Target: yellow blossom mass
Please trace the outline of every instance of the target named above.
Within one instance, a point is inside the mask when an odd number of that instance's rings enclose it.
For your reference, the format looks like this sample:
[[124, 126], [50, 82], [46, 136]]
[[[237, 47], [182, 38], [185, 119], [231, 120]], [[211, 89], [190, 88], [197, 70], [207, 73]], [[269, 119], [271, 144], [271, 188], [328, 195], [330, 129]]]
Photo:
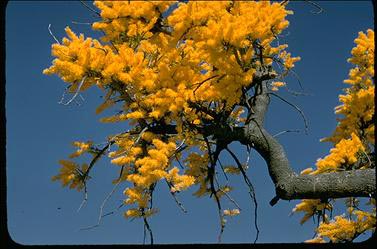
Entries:
[[[60, 42], [52, 45], [52, 54], [55, 58], [50, 68], [44, 70], [44, 74], [56, 74], [69, 84], [69, 92], [73, 94], [83, 91], [95, 85], [105, 92], [104, 102], [95, 110], [98, 114], [112, 107], [118, 102], [123, 102], [122, 112], [114, 115], [101, 118], [102, 123], [127, 122], [131, 125], [149, 127], [160, 124], [175, 124], [178, 132], [175, 136], [165, 137], [146, 130], [137, 135], [115, 136], [113, 141], [119, 148], [108, 153], [112, 163], [123, 168], [120, 180], [133, 184], [125, 192], [127, 204], [137, 204], [139, 209], [133, 209], [125, 215], [131, 217], [146, 214], [147, 203], [150, 198], [149, 190], [158, 182], [164, 179], [168, 181], [172, 192], [178, 192], [195, 184], [199, 186], [196, 196], [201, 196], [208, 193], [207, 168], [209, 161], [208, 155], [189, 154], [185, 160], [187, 168], [182, 174], [172, 163], [183, 139], [190, 148], [198, 147], [205, 151], [203, 141], [198, 141], [193, 127], [198, 127], [215, 118], [214, 113], [227, 109], [232, 122], [238, 125], [246, 120], [241, 116], [244, 110], [236, 106], [244, 89], [252, 87], [254, 74], [262, 66], [272, 66], [275, 57], [288, 71], [300, 57], [292, 57], [286, 50], [287, 44], [273, 45], [276, 38], [289, 24], [285, 16], [292, 14], [283, 4], [264, 1], [259, 2], [227, 1], [193, 1], [177, 3], [170, 1], [95, 1], [94, 5], [99, 9], [101, 20], [93, 23], [92, 28], [105, 34], [99, 39], [85, 38], [83, 34], [77, 35], [68, 26], [65, 30], [68, 36]], [[77, 157], [88, 151], [93, 144], [76, 142], [74, 145], [79, 149], [69, 157]], [[66, 172], [74, 171], [64, 166], [64, 172], [59, 176], [65, 185], [74, 175]], [[198, 110], [197, 105], [212, 109], [212, 113]], [[176, 6], [166, 18], [164, 14], [171, 6]], [[239, 173], [236, 169], [229, 167], [225, 170], [230, 173]], [[275, 82], [273, 87], [282, 87], [283, 83]]]

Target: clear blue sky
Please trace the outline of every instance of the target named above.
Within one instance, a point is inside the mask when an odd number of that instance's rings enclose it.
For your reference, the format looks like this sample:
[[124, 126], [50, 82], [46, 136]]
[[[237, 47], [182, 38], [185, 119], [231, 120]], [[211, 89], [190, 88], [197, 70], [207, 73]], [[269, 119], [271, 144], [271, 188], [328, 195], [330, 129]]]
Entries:
[[[52, 60], [50, 48], [54, 41], [46, 28], [51, 24], [54, 33], [60, 40], [64, 35], [64, 28], [68, 25], [76, 32], [98, 37], [99, 33], [93, 33], [88, 25], [73, 24], [72, 21], [89, 22], [96, 20], [93, 14], [76, 1], [55, 2], [9, 1], [6, 11], [6, 134], [8, 228], [11, 236], [16, 242], [24, 244], [137, 244], [143, 241], [143, 220], [130, 221], [123, 218], [123, 211], [103, 218], [101, 226], [85, 232], [78, 229], [96, 224], [101, 202], [112, 188], [111, 180], [116, 177], [119, 169], [103, 157], [93, 171], [92, 179], [89, 183], [89, 199], [87, 204], [79, 213], [75, 212], [82, 201], [82, 193], [61, 187], [60, 183], [51, 182], [51, 178], [59, 169], [58, 160], [65, 158], [73, 152], [72, 141], [92, 139], [96, 142], [105, 142], [106, 136], [127, 128], [122, 125], [100, 124], [94, 108], [101, 102], [99, 90], [93, 88], [83, 94], [85, 100], [82, 105], [63, 106], [58, 103], [66, 85], [56, 76], [46, 76], [41, 73], [43, 69], [50, 66]], [[295, 56], [301, 56], [302, 60], [296, 64], [296, 71], [308, 96], [295, 97], [282, 90], [281, 94], [297, 105], [304, 111], [309, 123], [309, 134], [299, 133], [284, 134], [279, 137], [296, 172], [314, 165], [317, 158], [325, 156], [331, 147], [329, 143], [319, 143], [319, 139], [331, 134], [337, 123], [332, 109], [339, 104], [337, 96], [346, 85], [341, 82], [347, 77], [350, 66], [347, 62], [357, 33], [373, 27], [372, 3], [368, 1], [337, 2], [319, 1], [325, 11], [318, 15], [310, 13], [316, 8], [305, 2], [293, 2], [288, 5], [296, 14], [289, 17], [291, 24], [281, 41], [289, 44], [289, 50]], [[156, 243], [216, 243], [219, 229], [216, 204], [208, 198], [197, 199], [191, 195], [196, 187], [179, 195], [189, 213], [183, 215], [163, 184], [159, 184], [155, 194], [154, 204], [161, 212], [150, 220]], [[272, 208], [268, 203], [274, 196], [274, 186], [268, 175], [265, 163], [256, 153], [252, 153], [249, 175], [255, 187], [259, 208], [258, 219], [260, 231], [259, 242], [301, 242], [312, 237], [315, 225], [311, 220], [300, 226], [301, 213], [289, 216], [291, 210], [299, 201], [280, 201]], [[237, 189], [232, 195], [242, 207], [241, 216], [229, 218], [223, 237], [223, 243], [246, 243], [254, 241], [255, 231], [253, 224], [253, 207], [241, 178], [236, 176], [231, 180]], [[286, 104], [273, 99], [266, 123], [267, 129], [273, 134], [288, 129], [303, 129], [303, 123], [299, 114]], [[114, 210], [123, 200], [122, 187], [108, 203], [104, 212]], [[300, 90], [296, 78], [290, 77], [287, 85], [293, 90]], [[233, 145], [241, 159], [245, 160], [245, 153], [239, 146]], [[225, 163], [231, 163], [229, 157], [223, 156]]]

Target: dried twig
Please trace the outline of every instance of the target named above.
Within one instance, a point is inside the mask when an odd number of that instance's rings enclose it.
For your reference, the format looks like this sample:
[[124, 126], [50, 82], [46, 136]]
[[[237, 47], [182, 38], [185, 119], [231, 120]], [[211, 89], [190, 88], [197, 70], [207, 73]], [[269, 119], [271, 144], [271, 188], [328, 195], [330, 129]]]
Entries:
[[77, 211], [78, 213], [87, 201], [88, 200], [88, 196], [86, 183], [84, 180], [84, 198], [79, 207]]
[[[184, 207], [183, 205], [178, 199], [176, 195], [176, 192], [169, 191], [172, 196], [174, 199], [179, 208], [181, 209], [183, 213], [187, 213], [187, 211]], [[172, 184], [165, 179], [165, 181], [169, 187], [169, 190], [172, 186]]]
[[92, 23], [87, 22], [83, 22], [71, 21], [71, 23], [81, 25], [92, 25]]
[[276, 134], [272, 136], [275, 137], [276, 137], [285, 133], [293, 132], [297, 132], [296, 133], [300, 132], [300, 130], [286, 130], [279, 132]]
[[50, 25], [49, 23], [48, 28], [50, 34], [57, 43], [60, 44], [60, 43], [53, 33], [52, 34], [51, 27], [51, 23]]
[[89, 10], [93, 12], [98, 16], [100, 17], [102, 15], [100, 13], [89, 6], [83, 1], [80, 1], [81, 4]]
[[146, 232], [145, 234], [146, 230], [145, 229], [147, 229], [149, 233], [150, 237], [151, 245], [153, 245], [153, 234], [149, 224], [146, 217], [144, 216], [143, 215], [144, 226], [144, 238], [143, 242], [145, 245], [145, 239], [146, 235], [145, 237]]
[[103, 211], [104, 207], [109, 199], [111, 197], [118, 187], [121, 181], [120, 182], [120, 178], [117, 183], [115, 185], [111, 191], [106, 197], [103, 201], [100, 207], [100, 211], [98, 219], [97, 224], [87, 227], [79, 229], [81, 230], [89, 230], [99, 226], [103, 217], [107, 216], [108, 214], [103, 215]]
[[224, 169], [223, 165], [220, 160], [219, 158], [218, 161], [219, 163], [225, 178], [227, 182], [229, 181], [228, 177]]
[[238, 166], [243, 176], [244, 180], [250, 190], [248, 192], [250, 196], [254, 203], [254, 215], [255, 217], [254, 222], [255, 220], [254, 225], [256, 229], [257, 233], [256, 232], [256, 237], [254, 241], [255, 244], [258, 239], [260, 230], [259, 232], [259, 230], [257, 222], [257, 202], [255, 194], [254, 188], [251, 182], [243, 168], [242, 164], [241, 163], [235, 154], [227, 147], [225, 148], [233, 158]]
[[314, 6], [319, 10], [317, 11], [311, 11], [311, 13], [315, 14], [319, 14], [323, 12], [324, 10], [321, 6], [316, 3], [312, 1], [305, 0], [305, 1]]
[[67, 103], [64, 103], [62, 102], [63, 98], [59, 103], [59, 104], [68, 105], [79, 95], [79, 92], [87, 77], [88, 76], [84, 76], [78, 86], [76, 90], [74, 95], [73, 96]]
[[218, 236], [218, 240], [219, 244], [221, 242], [221, 238], [225, 227], [225, 223], [222, 211], [220, 200], [217, 194], [217, 192], [214, 185], [215, 169], [216, 163], [219, 155], [222, 149], [218, 146], [216, 146], [216, 149], [214, 153], [211, 152], [211, 149], [210, 144], [207, 138], [203, 136], [203, 138], [206, 143], [208, 149], [208, 153], [210, 161], [210, 166], [208, 170], [208, 176], [210, 183], [211, 194], [210, 196], [214, 195], [216, 203], [217, 203], [218, 213], [220, 221], [220, 231]]
[[301, 109], [294, 104], [288, 101], [282, 97], [278, 95], [275, 93], [270, 92], [269, 94], [270, 94], [280, 99], [281, 100], [294, 108], [299, 112], [303, 119], [305, 127], [305, 134], [308, 134], [308, 125], [307, 120], [305, 116], [305, 115]]

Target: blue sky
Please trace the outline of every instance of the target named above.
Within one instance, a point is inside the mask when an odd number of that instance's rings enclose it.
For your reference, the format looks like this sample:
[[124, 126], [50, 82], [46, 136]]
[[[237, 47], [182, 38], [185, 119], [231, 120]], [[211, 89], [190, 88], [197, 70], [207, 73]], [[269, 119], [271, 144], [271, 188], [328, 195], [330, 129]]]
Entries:
[[[16, 242], [23, 244], [137, 244], [143, 242], [143, 224], [141, 220], [130, 221], [123, 218], [121, 211], [103, 218], [101, 226], [85, 232], [79, 229], [96, 223], [101, 203], [112, 188], [111, 180], [117, 176], [118, 169], [105, 158], [101, 159], [92, 174], [93, 179], [89, 183], [89, 201], [78, 214], [77, 209], [82, 201], [83, 195], [51, 181], [51, 177], [59, 171], [58, 160], [66, 158], [74, 149], [70, 144], [75, 140], [105, 142], [106, 136], [127, 129], [122, 125], [102, 124], [97, 121], [101, 116], [95, 115], [95, 107], [101, 103], [101, 92], [93, 88], [82, 94], [85, 100], [81, 105], [64, 106], [57, 104], [66, 86], [57, 76], [46, 76], [41, 73], [43, 69], [50, 66], [52, 59], [50, 49], [54, 41], [46, 28], [51, 24], [53, 32], [59, 40], [64, 36], [64, 27], [69, 26], [77, 33], [98, 37], [88, 26], [71, 22], [91, 22], [96, 20], [92, 13], [77, 1], [48, 1], [44, 2], [24, 1], [9, 1], [6, 11], [6, 151], [8, 229], [11, 236]], [[321, 1], [324, 12], [317, 15], [310, 12], [317, 10], [306, 2], [293, 2], [288, 5], [296, 14], [289, 16], [290, 25], [281, 41], [289, 44], [289, 51], [295, 56], [299, 56], [303, 59], [296, 64], [295, 71], [299, 76], [307, 96], [294, 96], [282, 90], [280, 94], [299, 106], [304, 111], [309, 123], [309, 133], [290, 133], [279, 136], [279, 140], [284, 146], [292, 166], [297, 172], [314, 165], [317, 159], [326, 155], [331, 146], [327, 143], [320, 143], [319, 139], [331, 134], [336, 125], [336, 118], [332, 109], [339, 104], [337, 97], [345, 86], [342, 82], [347, 76], [351, 66], [346, 62], [358, 32], [373, 28], [372, 4], [368, 1]], [[197, 199], [191, 195], [197, 187], [182, 193], [178, 196], [189, 212], [185, 215], [179, 210], [164, 184], [158, 184], [153, 205], [161, 211], [150, 220], [156, 243], [216, 243], [219, 229], [216, 204], [208, 198]], [[258, 205], [259, 243], [292, 242], [301, 242], [312, 237], [315, 225], [311, 220], [300, 226], [301, 213], [289, 216], [292, 209], [298, 201], [280, 201], [272, 208], [268, 203], [274, 196], [274, 186], [268, 175], [265, 162], [253, 151], [248, 174], [255, 186]], [[254, 241], [255, 233], [252, 213], [254, 208], [240, 177], [230, 179], [236, 188], [233, 195], [242, 208], [241, 216], [229, 218], [223, 237], [223, 243], [248, 243]], [[277, 99], [272, 99], [265, 126], [273, 134], [289, 129], [303, 129], [303, 121], [297, 112]], [[122, 186], [113, 196], [105, 208], [105, 212], [113, 211], [123, 201]], [[289, 89], [300, 91], [297, 79], [290, 76], [287, 80]], [[240, 146], [232, 145], [243, 161], [247, 154]], [[228, 164], [232, 163], [228, 156], [222, 155], [223, 161]]]

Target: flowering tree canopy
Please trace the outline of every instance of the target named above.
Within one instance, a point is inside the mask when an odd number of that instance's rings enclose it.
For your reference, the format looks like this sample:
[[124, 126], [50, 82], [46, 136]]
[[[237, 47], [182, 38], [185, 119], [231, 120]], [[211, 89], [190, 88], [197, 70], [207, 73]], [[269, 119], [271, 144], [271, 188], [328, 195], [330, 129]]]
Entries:
[[[374, 122], [374, 34], [372, 30], [359, 34], [349, 62], [355, 65], [346, 81], [350, 86], [340, 98], [342, 105], [336, 108], [336, 113], [342, 115], [333, 135], [325, 139], [335, 144], [329, 155], [317, 161], [316, 169], [306, 169], [299, 175], [293, 172], [282, 147], [277, 140], [264, 129], [263, 123], [271, 95], [285, 85], [284, 79], [290, 72], [300, 57], [294, 57], [287, 50], [288, 44], [279, 44], [278, 37], [288, 26], [287, 15], [294, 14], [286, 8], [288, 0], [280, 3], [265, 1], [192, 1], [179, 3], [167, 1], [94, 1], [100, 21], [93, 23], [92, 28], [103, 33], [100, 41], [75, 34], [70, 28], [66, 28], [67, 38], [52, 45], [53, 62], [51, 67], [44, 70], [44, 74], [56, 74], [69, 85], [68, 91], [74, 95], [66, 104], [72, 103], [80, 92], [96, 86], [104, 92], [104, 101], [96, 110], [96, 114], [116, 106], [121, 108], [120, 113], [100, 120], [109, 123], [126, 122], [130, 129], [119, 134], [109, 135], [107, 145], [100, 147], [91, 142], [73, 142], [78, 149], [68, 157], [74, 158], [88, 152], [93, 158], [89, 163], [80, 165], [72, 160], [60, 160], [61, 170], [53, 179], [61, 181], [64, 186], [86, 191], [86, 184], [92, 168], [101, 156], [107, 154], [119, 169], [120, 173], [114, 184], [128, 183], [128, 187], [124, 190], [127, 218], [141, 217], [154, 240], [147, 219], [158, 211], [151, 206], [154, 188], [158, 182], [166, 182], [173, 196], [193, 185], [197, 185], [196, 197], [209, 196], [215, 200], [218, 208], [221, 232], [225, 225], [225, 217], [239, 214], [238, 204], [234, 209], [222, 209], [223, 198], [233, 202], [229, 194], [233, 187], [229, 183], [223, 184], [217, 179], [217, 172], [242, 175], [250, 191], [250, 197], [254, 197], [253, 187], [246, 173], [247, 168], [227, 146], [235, 141], [245, 145], [247, 150], [254, 149], [264, 158], [276, 189], [276, 195], [271, 202], [272, 206], [280, 199], [286, 200], [303, 199], [293, 210], [306, 212], [302, 222], [315, 215], [321, 219], [314, 242], [325, 241], [325, 237], [334, 242], [354, 240], [361, 233], [375, 228], [375, 210], [365, 211], [359, 209], [357, 197], [368, 197], [371, 205], [375, 205]], [[331, 201], [337, 198], [347, 198], [348, 217], [337, 216], [331, 221], [325, 212], [332, 209]], [[235, 166], [222, 166], [218, 159], [221, 152], [228, 152], [235, 160]]]

